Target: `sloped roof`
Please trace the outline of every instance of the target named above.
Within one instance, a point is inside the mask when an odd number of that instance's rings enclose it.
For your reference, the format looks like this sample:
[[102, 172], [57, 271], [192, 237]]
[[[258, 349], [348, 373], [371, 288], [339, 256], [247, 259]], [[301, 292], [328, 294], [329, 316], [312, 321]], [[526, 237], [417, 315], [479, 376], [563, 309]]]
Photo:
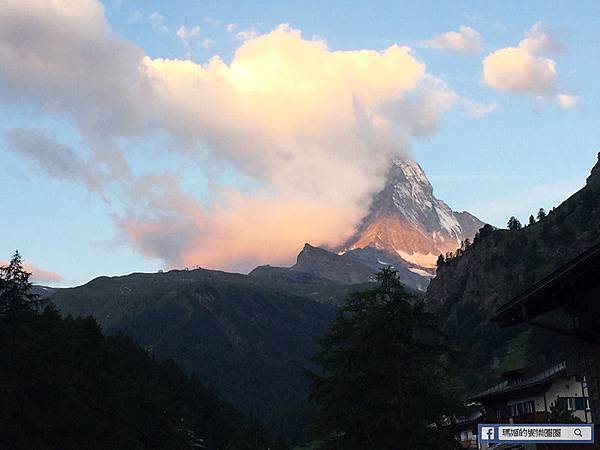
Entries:
[[589, 288], [590, 283], [600, 283], [600, 278], [596, 275], [600, 262], [600, 244], [597, 244], [568, 262], [543, 279], [536, 283], [519, 295], [499, 308], [491, 320], [498, 322], [503, 326], [509, 326], [518, 324], [524, 321], [522, 307], [527, 306], [527, 314], [531, 317], [541, 315], [563, 306], [567, 306], [564, 301], [567, 294], [570, 298], [579, 290]]
[[469, 399], [469, 402], [481, 400], [510, 392], [522, 390], [531, 387], [542, 384], [554, 378], [560, 374], [566, 372], [566, 362], [563, 361], [541, 372], [539, 372], [529, 377], [524, 378], [520, 381], [516, 383], [511, 383], [507, 380], [506, 380], [479, 393]]

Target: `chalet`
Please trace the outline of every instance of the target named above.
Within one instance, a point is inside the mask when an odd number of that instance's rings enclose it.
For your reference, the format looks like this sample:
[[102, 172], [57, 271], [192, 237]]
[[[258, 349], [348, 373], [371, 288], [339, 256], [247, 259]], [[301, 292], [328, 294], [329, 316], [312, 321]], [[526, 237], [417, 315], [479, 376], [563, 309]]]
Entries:
[[483, 407], [483, 416], [480, 422], [495, 423], [545, 423], [549, 421], [552, 405], [568, 411], [572, 411], [573, 415], [585, 423], [591, 423], [591, 415], [588, 402], [587, 386], [584, 378], [569, 373], [565, 361], [543, 370], [527, 369], [509, 371], [503, 374], [504, 381], [472, 397], [469, 401], [480, 403]]

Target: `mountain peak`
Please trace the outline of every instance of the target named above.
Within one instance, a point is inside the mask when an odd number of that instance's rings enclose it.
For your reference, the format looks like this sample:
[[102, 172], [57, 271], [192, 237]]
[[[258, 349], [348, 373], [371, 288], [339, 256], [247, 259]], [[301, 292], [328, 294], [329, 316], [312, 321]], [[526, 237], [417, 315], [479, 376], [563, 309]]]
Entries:
[[344, 250], [348, 251], [370, 247], [386, 252], [395, 257], [397, 262], [418, 269], [434, 269], [438, 255], [456, 250], [462, 240], [471, 239], [484, 223], [468, 212], [456, 213], [444, 202], [434, 196], [433, 188], [421, 166], [416, 161], [409, 159], [394, 159], [390, 167], [384, 189], [374, 197], [368, 214], [359, 226], [356, 233], [346, 244]]

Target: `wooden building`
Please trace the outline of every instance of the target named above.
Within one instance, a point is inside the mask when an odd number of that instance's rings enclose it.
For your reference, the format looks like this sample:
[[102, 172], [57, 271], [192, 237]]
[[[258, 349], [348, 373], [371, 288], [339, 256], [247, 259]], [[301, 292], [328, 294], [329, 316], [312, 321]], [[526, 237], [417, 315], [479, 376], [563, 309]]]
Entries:
[[569, 373], [565, 361], [544, 369], [526, 368], [507, 372], [503, 375], [504, 381], [472, 397], [467, 401], [480, 403], [483, 407], [484, 415], [480, 422], [493, 423], [548, 423], [552, 405], [557, 405], [568, 411], [584, 423], [591, 423], [591, 417], [588, 401], [586, 384], [584, 378]]

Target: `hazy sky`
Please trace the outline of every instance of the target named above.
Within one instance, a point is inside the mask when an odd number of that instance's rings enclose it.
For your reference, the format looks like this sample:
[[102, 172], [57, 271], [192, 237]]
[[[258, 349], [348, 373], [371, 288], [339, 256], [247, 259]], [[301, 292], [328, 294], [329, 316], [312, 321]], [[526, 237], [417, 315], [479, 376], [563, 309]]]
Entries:
[[245, 271], [259, 264], [290, 264], [304, 242], [334, 246], [345, 240], [365, 212], [372, 194], [382, 187], [387, 162], [395, 155], [411, 156], [423, 166], [437, 195], [456, 210], [466, 210], [495, 225], [503, 226], [511, 214], [524, 220], [540, 207], [551, 208], [582, 186], [599, 150], [600, 1], [403, 2], [297, 1], [192, 1], [0, 0], [0, 183], [3, 219], [0, 225], [0, 260], [7, 260], [17, 247], [41, 282], [57, 285], [74, 285], [98, 276], [198, 265], [203, 267]]

